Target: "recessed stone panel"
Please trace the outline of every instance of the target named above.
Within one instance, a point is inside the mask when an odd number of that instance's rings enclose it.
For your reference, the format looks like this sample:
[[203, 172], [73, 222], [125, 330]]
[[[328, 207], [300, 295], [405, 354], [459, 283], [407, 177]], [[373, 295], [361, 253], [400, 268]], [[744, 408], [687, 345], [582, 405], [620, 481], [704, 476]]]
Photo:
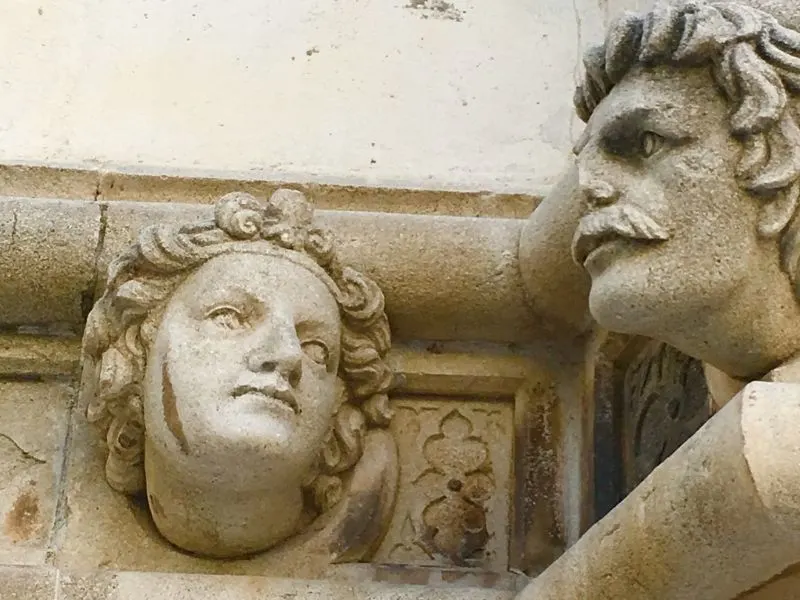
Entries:
[[399, 448], [401, 469], [399, 494], [393, 521], [375, 560], [379, 562], [414, 565], [450, 565], [494, 571], [506, 571], [510, 508], [513, 425], [512, 403], [499, 401], [469, 402], [446, 399], [410, 397], [394, 400], [396, 414], [392, 426]]

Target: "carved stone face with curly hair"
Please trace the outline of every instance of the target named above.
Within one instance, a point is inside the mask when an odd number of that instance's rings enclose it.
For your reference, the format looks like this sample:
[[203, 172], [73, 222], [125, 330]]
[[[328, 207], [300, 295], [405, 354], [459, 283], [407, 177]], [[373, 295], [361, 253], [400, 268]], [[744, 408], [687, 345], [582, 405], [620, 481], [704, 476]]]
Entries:
[[[86, 357], [97, 362], [99, 382], [88, 416], [106, 428], [109, 451], [106, 471], [109, 484], [125, 493], [145, 492], [158, 531], [178, 547], [208, 556], [232, 557], [265, 550], [291, 536], [340, 503], [369, 443], [394, 446], [383, 429], [390, 421], [386, 393], [392, 377], [383, 359], [390, 343], [381, 290], [368, 278], [339, 264], [330, 235], [312, 226], [312, 210], [299, 193], [281, 190], [265, 203], [243, 194], [230, 194], [216, 203], [215, 222], [174, 228], [159, 225], [144, 231], [134, 246], [112, 263], [107, 288], [90, 315], [84, 342]], [[387, 463], [381, 478], [396, 467]]]
[[789, 26], [800, 27], [800, 3], [794, 0], [689, 1], [666, 3], [646, 14], [626, 14], [611, 26], [604, 44], [585, 53], [586, 71], [575, 97], [577, 111], [588, 124], [575, 149], [585, 211], [573, 238], [573, 257], [591, 275], [590, 310], [599, 323], [608, 329], [658, 338], [737, 377], [758, 377], [800, 350], [800, 312], [797, 298], [800, 250], [800, 130], [796, 121], [797, 95], [800, 90], [800, 34]]

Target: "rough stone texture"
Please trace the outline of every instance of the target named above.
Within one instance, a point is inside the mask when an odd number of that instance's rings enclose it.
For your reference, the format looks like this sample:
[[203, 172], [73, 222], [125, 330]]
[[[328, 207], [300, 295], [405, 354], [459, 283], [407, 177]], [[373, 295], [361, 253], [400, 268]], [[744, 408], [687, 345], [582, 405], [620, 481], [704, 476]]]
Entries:
[[0, 381], [0, 499], [0, 564], [44, 564], [55, 521], [63, 453], [67, 429], [68, 409], [74, 391], [67, 384], [56, 382], [49, 383]]
[[196, 203], [209, 204], [231, 190], [239, 190], [258, 196], [268, 196], [279, 188], [291, 185], [313, 197], [316, 208], [328, 210], [368, 211], [409, 214], [432, 214], [477, 217], [523, 218], [529, 215], [539, 200], [539, 196], [529, 193], [519, 194], [377, 187], [361, 187], [350, 185], [315, 184], [218, 178], [196, 178], [176, 176], [134, 174], [34, 166], [1, 164], [0, 169], [0, 189], [5, 196], [112, 201], [116, 200], [135, 201]]
[[73, 376], [78, 373], [80, 354], [80, 340], [76, 338], [64, 338], [27, 335], [0, 335], [0, 376], [11, 377], [58, 376]]
[[[331, 5], [323, 0], [285, 0], [265, 6], [255, 1], [229, 6], [210, 1], [165, 3], [149, 0], [132, 5], [122, 0], [82, 0], [65, 5], [57, 0], [44, 0], [32, 6], [23, 0], [4, 2], [0, 16], [3, 55], [15, 57], [3, 65], [0, 80], [7, 81], [0, 107], [5, 118], [2, 163], [45, 164], [164, 174], [177, 171], [198, 176], [212, 174], [284, 181], [310, 180], [386, 186], [529, 191], [553, 181], [571, 144], [573, 73], [584, 41], [597, 36], [609, 14], [645, 4], [640, 0], [587, 0], [489, 4], [468, 0]], [[459, 18], [434, 18], [455, 13]]]
[[18, 567], [0, 566], [0, 593], [3, 600], [57, 600], [58, 574], [56, 570], [51, 568]]
[[489, 590], [521, 590], [531, 579], [523, 574], [510, 571], [492, 572], [477, 568], [451, 567], [418, 567], [406, 565], [398, 565], [371, 563], [349, 563], [334, 567], [329, 574], [338, 581], [346, 581], [357, 583], [371, 581], [397, 585], [426, 585], [440, 588], [457, 587], [477, 587]]
[[[298, 184], [292, 181], [292, 187], [296, 187], [312, 198], [317, 209], [347, 211], [370, 211], [407, 214], [430, 214], [475, 217], [522, 218], [528, 217], [538, 201], [538, 197], [527, 194], [504, 194], [485, 192], [438, 191], [434, 190], [313, 184]], [[267, 196], [291, 182], [272, 182], [137, 175], [118, 173], [104, 173], [100, 178], [98, 201], [122, 200], [129, 201], [214, 203], [217, 198], [233, 189], [240, 190], [258, 196]]]
[[[68, 473], [68, 493], [69, 516], [57, 556], [57, 564], [61, 567], [83, 569], [102, 568], [165, 571], [308, 577], [360, 578], [352, 569], [344, 570], [335, 566], [322, 571], [312, 569], [301, 561], [294, 565], [278, 564], [267, 555], [236, 561], [217, 561], [188, 556], [165, 543], [154, 527], [146, 504], [128, 500], [111, 489], [101, 476], [104, 457], [104, 440], [91, 429], [84, 418], [85, 405], [78, 405], [76, 413]], [[445, 487], [428, 485], [423, 498], [412, 484], [426, 462], [418, 443], [423, 432], [412, 439], [410, 424], [406, 423], [406, 410], [422, 410], [425, 430], [433, 448], [438, 440], [437, 429], [453, 409], [472, 418], [474, 432], [463, 440], [456, 440], [454, 451], [490, 441], [490, 472], [494, 489], [491, 498], [483, 504], [490, 537], [486, 542], [489, 557], [471, 561], [473, 569], [448, 572], [417, 570], [408, 567], [382, 568], [369, 577], [377, 581], [438, 585], [463, 583], [488, 587], [497, 586], [503, 576], [510, 518], [511, 452], [511, 404], [503, 402], [482, 402], [458, 396], [458, 389], [470, 389], [470, 382], [479, 382], [478, 389], [489, 389], [486, 384], [480, 385], [480, 373], [467, 370], [477, 357], [459, 366], [459, 356], [439, 355], [454, 371], [462, 373], [460, 381], [450, 373], [450, 399], [420, 402], [415, 396], [400, 403], [395, 429], [400, 444], [401, 490], [398, 507], [424, 508], [418, 500], [435, 500], [452, 494], [440, 476], [470, 465], [461, 464], [459, 456], [447, 451], [443, 465], [436, 463], [442, 474], [427, 469], [426, 478], [419, 484], [443, 483]], [[414, 541], [405, 539], [404, 522], [396, 518], [375, 561], [413, 564], [428, 556], [418, 551], [416, 558], [407, 556], [384, 557], [385, 549], [406, 543], [415, 550]], [[438, 555], [437, 560], [425, 559], [424, 564], [443, 566], [454, 562]], [[394, 362], [411, 362], [407, 350], [403, 360]], [[495, 356], [489, 364], [501, 364]], [[527, 443], [534, 445], [542, 443], [535, 439]], [[421, 355], [412, 362], [422, 364]], [[424, 375], [421, 381], [423, 391], [426, 385]], [[449, 432], [450, 418], [444, 425]], [[452, 466], [448, 458], [458, 460]], [[420, 392], [411, 386], [407, 391]], [[536, 481], [541, 489], [544, 482]]]
[[[323, 571], [312, 571], [306, 564], [272, 565], [268, 555], [241, 560], [215, 561], [186, 555], [164, 542], [155, 529], [145, 505], [130, 501], [110, 488], [102, 476], [104, 456], [104, 441], [79, 415], [75, 420], [68, 472], [68, 488], [69, 516], [56, 559], [58, 565], [65, 568], [82, 570], [100, 568], [131, 570], [257, 575], [266, 573], [272, 576], [306, 577], [362, 578], [361, 571], [343, 570], [335, 566]], [[385, 582], [439, 585], [465, 580], [469, 584], [490, 587], [497, 585], [498, 574], [486, 573], [483, 569], [437, 576], [438, 570], [427, 571], [404, 567], [385, 567], [367, 578]], [[508, 499], [496, 494], [491, 505], [500, 511], [489, 513], [490, 521], [499, 528], [498, 538], [508, 524]], [[438, 403], [440, 407], [457, 406], [469, 414], [473, 405], [498, 411], [508, 419], [511, 407], [502, 403], [458, 402], [452, 400]], [[510, 484], [510, 439], [495, 438], [493, 442], [497, 448], [498, 471], [505, 465], [506, 486]], [[393, 537], [403, 533], [392, 525], [384, 547], [401, 538]], [[410, 450], [405, 434], [401, 440], [401, 465], [405, 464], [403, 449]], [[401, 506], [415, 499], [404, 494], [399, 500]], [[503, 546], [497, 538], [489, 541], [494, 548]], [[83, 413], [83, 406], [77, 406], [76, 415]], [[401, 491], [407, 475], [401, 475]], [[391, 562], [404, 562], [402, 558]]]
[[434, 398], [416, 397], [395, 400], [392, 430], [398, 442], [400, 463], [400, 492], [387, 536], [375, 557], [377, 562], [416, 565], [451, 565], [466, 566], [499, 573], [508, 570], [508, 557], [512, 463], [513, 416], [511, 403], [464, 402], [454, 398], [446, 400]]
[[800, 599], [800, 567], [794, 565], [768, 582], [759, 585], [755, 588], [737, 598], [737, 600], [796, 600]]
[[[586, 526], [584, 505], [590, 504], [590, 495], [585, 492], [587, 458], [592, 450], [583, 435], [581, 422], [574, 418], [576, 413], [583, 413], [588, 396], [570, 398], [563, 383], [571, 371], [564, 363], [558, 375], [541, 368], [534, 371], [514, 396], [514, 465], [513, 518], [509, 551], [509, 568], [535, 577], [563, 552], [569, 536], [577, 536]], [[560, 469], [562, 464], [570, 464], [569, 477]], [[571, 431], [564, 426], [571, 421], [574, 426]]]
[[300, 580], [270, 579], [262, 577], [237, 577], [142, 573], [109, 573], [79, 574], [61, 573], [58, 600], [257, 600], [286, 600], [290, 598], [300, 598], [312, 600], [511, 600], [514, 592], [462, 588], [449, 590], [440, 588], [404, 585], [389, 585], [374, 583], [313, 582]]
[[[597, 337], [580, 338], [595, 320], [609, 330], [658, 338], [734, 380], [798, 381], [800, 332], [796, 285], [800, 236], [797, 90], [800, 83], [800, 38], [738, 5], [689, 5], [649, 15], [647, 24], [627, 16], [608, 43], [621, 45], [585, 56], [589, 75], [581, 77], [576, 108], [589, 125], [575, 145], [576, 163], [528, 222], [517, 254], [518, 224], [367, 215], [326, 215], [326, 221], [337, 224], [354, 264], [375, 275], [390, 298], [390, 314], [405, 336], [506, 343], [549, 334], [562, 342], [546, 363], [564, 371], [515, 399], [515, 442], [539, 435], [543, 451], [555, 450], [560, 495], [554, 503], [554, 468], [537, 470], [549, 491], [530, 506], [515, 502], [553, 526], [548, 536], [533, 537], [525, 527], [511, 531], [511, 547], [538, 556], [538, 567], [581, 534], [590, 520], [585, 501], [590, 485], [591, 402], [585, 402]], [[540, 598], [731, 598], [799, 562], [796, 427], [800, 403], [797, 386], [750, 386], [660, 467], [623, 503], [537, 579], [522, 596]], [[445, 498], [422, 498], [421, 523], [432, 506], [452, 520], [421, 537], [429, 545], [457, 525], [465, 532], [445, 542], [449, 562], [467, 562], [470, 550], [487, 542], [481, 499], [491, 479], [485, 459], [465, 478], [449, 477]], [[478, 449], [481, 445], [457, 411], [433, 419], [441, 430], [428, 437], [418, 457], [441, 463], [470, 458], [470, 453], [425, 451], [454, 437]], [[422, 21], [452, 26], [469, 21], [469, 12], [455, 3], [425, 0], [404, 7]], [[117, 205], [126, 216], [118, 226], [106, 219], [108, 241], [124, 242], [156, 213], [179, 214], [159, 207], [143, 219], [134, 205]], [[658, 361], [646, 360], [629, 387], [647, 403], [658, 393], [649, 382], [675, 382], [661, 372]], [[648, 411], [632, 404], [634, 439], [654, 439], [653, 456], [660, 460], [677, 442], [645, 434]], [[798, 4], [792, 0], [740, 0], [747, 5], [765, 8], [800, 30]], [[229, 156], [223, 137], [221, 146], [196, 144], [205, 153], [194, 167]], [[66, 565], [85, 541], [87, 527], [67, 532]], [[720, 377], [711, 394], [720, 406], [737, 387]], [[648, 428], [660, 434], [672, 417], [668, 405]], [[325, 573], [297, 559], [290, 567], [307, 578]], [[182, 114], [169, 122], [179, 134], [194, 115]], [[180, 568], [183, 555], [174, 555], [155, 568]], [[76, 136], [77, 156], [96, 140]], [[325, 52], [315, 45], [305, 52], [311, 62]], [[526, 299], [545, 326], [521, 309]], [[99, 564], [114, 567], [114, 549]], [[216, 570], [194, 558], [190, 568]], [[648, 465], [633, 470], [633, 481], [644, 475]], [[785, 584], [790, 573], [761, 588]], [[397, 279], [380, 279], [378, 265]], [[520, 476], [530, 492], [530, 470]], [[101, 263], [116, 251], [105, 246]], [[536, 465], [524, 450], [524, 467]], [[477, 495], [466, 498], [460, 492], [475, 488]], [[234, 87], [215, 82], [227, 95]], [[434, 466], [431, 474], [440, 475], [448, 469]], [[352, 155], [341, 153], [345, 170]], [[164, 24], [142, 26], [150, 33]], [[266, 178], [263, 160], [255, 168]], [[448, 501], [466, 508], [461, 515]], [[232, 177], [230, 162], [221, 166]]]
[[464, 345], [456, 343], [432, 342], [434, 343], [414, 342], [406, 344], [395, 343], [387, 356], [387, 361], [398, 377], [392, 394], [398, 395], [403, 393], [452, 396], [463, 399], [477, 397], [512, 397], [530, 376], [535, 360], [524, 348], [503, 345], [477, 344]]
[[653, 472], [630, 496], [593, 528], [580, 541], [521, 593], [520, 600], [575, 598], [594, 599], [648, 597], [670, 600], [695, 598], [729, 600], [800, 560], [800, 502], [797, 466], [800, 444], [793, 424], [800, 415], [800, 386], [793, 384], [752, 383], [711, 420], [697, 434]]
[[[85, 301], [90, 301], [94, 278], [94, 260], [98, 247], [100, 232], [100, 209], [96, 204], [55, 200], [40, 201], [33, 210], [24, 200], [11, 198], [0, 201], [0, 270], [3, 274], [0, 284], [0, 324], [5, 326], [47, 323], [66, 323], [74, 326], [82, 321]], [[64, 260], [66, 254], [70, 260]]]

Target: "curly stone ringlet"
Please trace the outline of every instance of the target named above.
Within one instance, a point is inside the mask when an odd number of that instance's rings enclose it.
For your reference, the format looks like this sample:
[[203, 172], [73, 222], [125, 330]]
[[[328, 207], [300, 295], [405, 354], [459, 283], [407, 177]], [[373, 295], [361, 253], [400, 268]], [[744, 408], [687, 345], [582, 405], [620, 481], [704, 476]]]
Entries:
[[[714, 79], [731, 106], [730, 133], [741, 142], [743, 149], [737, 172], [741, 187], [769, 202], [782, 193], [788, 216], [758, 230], [764, 238], [780, 237], [782, 267], [793, 283], [796, 295], [800, 298], [800, 150], [800, 131], [791, 104], [792, 95], [800, 95], [800, 32], [783, 25], [772, 15], [745, 2], [686, 0], [664, 5], [644, 14], [625, 13], [610, 27], [604, 44], [589, 49], [584, 56], [585, 72], [575, 94], [575, 107], [581, 119], [587, 122], [600, 103], [635, 66], [710, 67]], [[786, 0], [781, 10], [789, 25], [800, 27], [800, 1]], [[749, 0], [750, 4], [760, 5], [759, 0]]]
[[341, 357], [339, 375], [345, 397], [335, 417], [314, 478], [306, 486], [318, 512], [325, 512], [341, 498], [342, 477], [355, 466], [362, 456], [364, 436], [369, 428], [386, 427], [391, 419], [387, 395], [393, 376], [385, 360], [390, 344], [390, 332], [382, 292], [374, 281], [339, 262], [331, 233], [312, 225], [313, 209], [300, 192], [278, 189], [266, 203], [244, 193], [227, 194], [216, 203], [213, 222], [177, 226], [157, 225], [143, 230], [137, 241], [110, 264], [105, 292], [89, 314], [83, 342], [84, 356], [100, 367], [96, 393], [87, 410], [88, 419], [105, 429], [108, 451], [106, 478], [114, 489], [131, 495], [145, 490], [143, 459], [144, 439], [142, 388], [148, 349], [154, 339], [163, 310], [171, 294], [189, 274], [211, 258], [244, 249], [241, 244], [264, 240], [278, 252], [299, 252], [311, 258], [329, 276], [342, 321]]

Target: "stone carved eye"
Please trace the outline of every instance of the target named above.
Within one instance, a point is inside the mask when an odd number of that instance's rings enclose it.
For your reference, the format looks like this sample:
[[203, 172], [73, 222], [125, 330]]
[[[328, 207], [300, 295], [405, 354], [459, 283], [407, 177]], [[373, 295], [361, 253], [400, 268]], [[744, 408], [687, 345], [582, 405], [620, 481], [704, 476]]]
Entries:
[[328, 363], [329, 359], [329, 350], [325, 344], [318, 340], [309, 340], [302, 342], [301, 346], [304, 353], [314, 362], [325, 367]]
[[229, 330], [237, 330], [245, 327], [245, 320], [242, 314], [234, 308], [229, 306], [222, 306], [211, 310], [205, 317], [216, 325], [221, 328]]
[[646, 131], [641, 135], [639, 143], [639, 152], [641, 156], [648, 158], [652, 156], [656, 153], [663, 147], [665, 140], [662, 136], [650, 131]]

